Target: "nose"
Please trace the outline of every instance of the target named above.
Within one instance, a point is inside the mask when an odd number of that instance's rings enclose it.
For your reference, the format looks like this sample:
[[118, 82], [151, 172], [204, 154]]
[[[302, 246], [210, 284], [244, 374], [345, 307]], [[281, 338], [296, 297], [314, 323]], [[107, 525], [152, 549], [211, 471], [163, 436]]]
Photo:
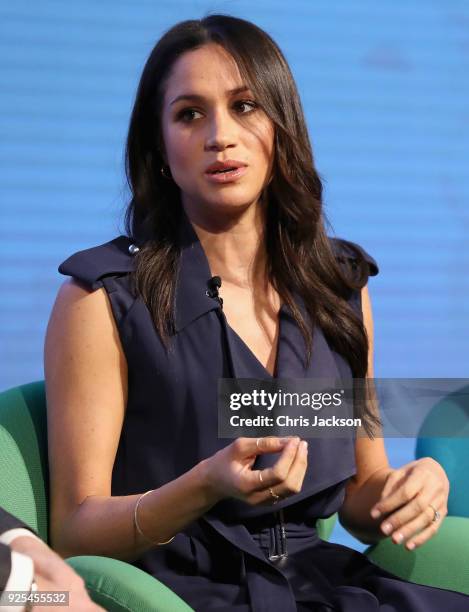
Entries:
[[207, 134], [205, 142], [205, 149], [208, 150], [224, 150], [223, 149], [236, 146], [236, 123], [227, 113], [222, 110], [220, 110], [213, 113], [208, 123]]

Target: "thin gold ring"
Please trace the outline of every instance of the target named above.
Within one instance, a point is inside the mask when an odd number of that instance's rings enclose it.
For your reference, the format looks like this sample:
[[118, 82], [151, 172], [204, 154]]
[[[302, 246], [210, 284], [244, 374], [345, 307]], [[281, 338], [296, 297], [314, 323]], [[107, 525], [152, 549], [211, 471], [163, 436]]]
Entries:
[[269, 488], [269, 492], [274, 501], [273, 502], [274, 506], [281, 498], [282, 497], [278, 495], [271, 489], [273, 488]]
[[438, 510], [431, 504], [428, 505], [432, 508], [432, 509], [434, 513], [434, 518], [433, 516], [432, 522], [438, 522], [441, 517], [441, 516]]
[[256, 441], [256, 446], [258, 450], [259, 448], [259, 444], [260, 438], [257, 438]]
[[259, 470], [258, 473], [259, 477], [259, 481], [262, 483], [263, 483], [263, 479], [261, 470]]

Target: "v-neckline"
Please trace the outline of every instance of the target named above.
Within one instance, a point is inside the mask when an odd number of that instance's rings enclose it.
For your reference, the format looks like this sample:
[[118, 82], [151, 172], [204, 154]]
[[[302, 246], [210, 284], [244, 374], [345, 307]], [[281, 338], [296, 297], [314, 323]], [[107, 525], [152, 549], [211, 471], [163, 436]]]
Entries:
[[223, 316], [228, 330], [235, 338], [249, 355], [253, 359], [269, 378], [274, 379], [278, 377], [278, 367], [281, 338], [282, 326], [282, 306], [279, 310], [278, 315], [279, 320], [278, 323], [278, 336], [275, 357], [273, 374], [269, 372], [249, 346], [239, 334], [234, 329], [229, 323], [225, 314], [222, 309]]

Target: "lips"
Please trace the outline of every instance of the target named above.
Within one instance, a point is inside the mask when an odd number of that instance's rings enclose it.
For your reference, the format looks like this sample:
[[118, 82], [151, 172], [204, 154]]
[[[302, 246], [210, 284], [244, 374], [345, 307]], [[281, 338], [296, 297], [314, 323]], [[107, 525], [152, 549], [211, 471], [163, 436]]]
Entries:
[[206, 168], [205, 173], [210, 174], [222, 173], [232, 171], [247, 166], [244, 163], [236, 160], [224, 160], [222, 161], [217, 161], [212, 164]]
[[223, 186], [236, 184], [246, 173], [248, 169], [246, 164], [233, 160], [226, 160], [222, 162], [216, 162], [207, 168], [204, 174], [205, 179], [212, 185]]

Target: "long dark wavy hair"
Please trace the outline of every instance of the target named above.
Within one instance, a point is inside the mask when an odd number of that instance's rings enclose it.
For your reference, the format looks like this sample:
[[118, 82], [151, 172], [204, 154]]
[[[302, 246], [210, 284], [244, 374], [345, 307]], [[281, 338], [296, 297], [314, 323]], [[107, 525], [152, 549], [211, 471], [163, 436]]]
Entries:
[[[165, 87], [174, 64], [183, 53], [210, 43], [219, 44], [234, 57], [244, 81], [253, 92], [256, 102], [275, 125], [275, 133], [273, 178], [262, 196], [267, 201], [265, 236], [269, 279], [284, 303], [289, 306], [306, 342], [308, 361], [312, 354], [312, 331], [317, 321], [331, 346], [349, 362], [354, 378], [364, 379], [367, 369], [368, 343], [363, 322], [347, 302], [353, 290], [359, 290], [367, 276], [366, 261], [359, 262], [358, 275], [351, 277], [342, 271], [326, 233], [322, 201], [322, 184], [315, 165], [300, 98], [289, 67], [280, 49], [268, 34], [251, 22], [230, 16], [216, 14], [197, 20], [186, 20], [170, 28], [156, 44], [146, 62], [139, 84], [129, 126], [126, 148], [126, 174], [132, 197], [125, 214], [126, 231], [130, 237], [145, 237], [137, 257], [133, 283], [151, 312], [156, 329], [165, 343], [174, 330], [174, 289], [180, 253], [177, 239], [182, 207], [178, 185], [162, 176], [161, 169], [165, 162], [161, 117]], [[372, 426], [380, 421], [363, 401], [359, 412], [368, 435], [372, 436]], [[295, 291], [303, 298], [310, 321], [306, 320], [292, 297]]]

